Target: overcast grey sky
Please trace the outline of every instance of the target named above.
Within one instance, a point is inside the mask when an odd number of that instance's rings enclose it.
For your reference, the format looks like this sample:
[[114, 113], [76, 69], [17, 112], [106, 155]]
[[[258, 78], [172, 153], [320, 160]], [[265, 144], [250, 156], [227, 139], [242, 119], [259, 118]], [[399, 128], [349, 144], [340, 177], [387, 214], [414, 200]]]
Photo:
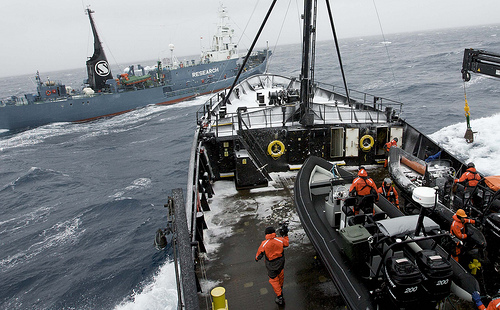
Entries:
[[[201, 46], [207, 47], [214, 32], [220, 0], [46, 0], [42, 1], [26, 0], [1, 0], [2, 16], [0, 23], [2, 43], [0, 50], [1, 62], [0, 76], [7, 76], [70, 69], [84, 67], [87, 57], [92, 55], [93, 50], [90, 26], [84, 10], [87, 5], [95, 11], [94, 18], [110, 64], [125, 64], [165, 57], [169, 55], [168, 47], [170, 43], [175, 45], [177, 56], [198, 55]], [[330, 0], [339, 38], [375, 35], [381, 35], [375, 4], [385, 34], [500, 23], [500, 0]], [[262, 47], [269, 41], [270, 46], [300, 42], [300, 25], [297, 19], [303, 5], [301, 0], [278, 0], [276, 7], [258, 45]], [[245, 27], [249, 24], [240, 43], [240, 52], [249, 47], [254, 36], [272, 0], [225, 0], [225, 4], [234, 24], [236, 35], [241, 36]], [[318, 40], [331, 39], [324, 1], [318, 0], [321, 21], [317, 27], [326, 24], [318, 34]], [[278, 41], [278, 33], [283, 23], [284, 27]]]

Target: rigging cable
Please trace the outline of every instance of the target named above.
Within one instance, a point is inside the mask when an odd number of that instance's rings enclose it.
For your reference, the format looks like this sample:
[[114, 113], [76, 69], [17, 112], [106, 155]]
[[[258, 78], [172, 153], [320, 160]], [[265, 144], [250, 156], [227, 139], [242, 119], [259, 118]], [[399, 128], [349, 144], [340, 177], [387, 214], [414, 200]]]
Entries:
[[470, 106], [469, 108], [468, 103], [466, 95], [466, 83], [464, 80], [463, 84], [464, 94], [465, 104], [464, 109], [467, 123], [467, 127], [470, 128]]
[[[389, 67], [391, 71], [393, 79], [393, 87], [396, 91], [395, 84], [396, 86], [396, 80], [393, 68], [393, 66], [388, 49], [387, 42], [388, 42], [385, 37], [377, 7], [375, 1], [376, 0], [373, 0], [373, 3], [377, 17], [382, 36], [383, 40], [383, 44], [385, 48], [387, 55], [389, 63]], [[398, 101], [401, 102], [401, 100], [399, 96], [399, 92], [397, 90], [396, 93], [397, 98], [398, 96]]]
[[[223, 66], [222, 71], [217, 80], [217, 82], [220, 82], [221, 80], [226, 78], [226, 74], [229, 64], [229, 62], [226, 62]], [[238, 47], [240, 42], [242, 38], [242, 37], [245, 33], [246, 27], [248, 26], [248, 22], [243, 31], [242, 36], [240, 36], [238, 42], [237, 40], [237, 45]], [[216, 89], [215, 88], [210, 91], [210, 93], [211, 95], [216, 92]], [[228, 15], [224, 16], [228, 18], [228, 20], [232, 21], [232, 20]], [[254, 10], [252, 13], [252, 16], [255, 11], [255, 7]], [[218, 23], [218, 27], [219, 27], [219, 26], [220, 20]], [[225, 7], [223, 6], [221, 7], [225, 9]], [[217, 30], [217, 32], [219, 32], [219, 28]], [[232, 40], [231, 38], [231, 42], [232, 44]], [[251, 18], [250, 16], [249, 21]], [[222, 74], [223, 72], [224, 74], [224, 75]]]
[[[277, 36], [275, 44], [272, 50], [272, 55], [274, 54], [277, 48], [278, 43], [282, 33], [285, 23], [286, 18], [290, 9], [291, 4], [292, 0], [290, 0], [286, 9], [285, 12], [281, 26]], [[240, 38], [238, 42], [238, 45], [240, 45], [240, 42], [243, 36], [243, 35], [247, 37], [246, 32], [246, 30], [252, 19], [260, 1], [257, 1], [256, 5], [255, 5], [251, 15], [244, 29], [243, 30], [242, 36], [240, 36]], [[272, 56], [271, 57], [271, 58], [267, 60], [268, 67], [272, 60]], [[231, 19], [235, 24], [236, 25], [240, 28], [235, 21]], [[300, 27], [300, 22], [299, 25]]]
[[263, 21], [249, 50], [248, 51], [246, 56], [233, 82], [229, 91], [223, 100], [223, 105], [226, 105], [231, 94], [236, 85], [237, 82], [247, 62], [249, 57], [251, 54], [256, 43], [259, 38], [266, 23], [277, 1], [278, 0], [273, 0], [273, 1]]
[[[257, 1], [249, 18], [242, 32], [242, 34], [237, 42], [238, 46], [239, 46], [241, 41], [243, 37], [244, 36], [251, 40], [253, 39], [251, 38], [246, 35], [246, 31], [254, 15], [260, 1], [261, 0]], [[236, 22], [232, 18], [228, 18], [239, 28], [240, 28]]]
[[466, 120], [467, 128], [464, 137], [467, 143], [472, 143], [474, 140], [474, 133], [471, 128], [470, 123], [470, 107], [469, 107], [466, 95], [466, 84], [465, 79], [463, 83], [464, 87], [464, 94], [465, 104], [464, 109]]
[[[251, 15], [248, 20], [246, 25], [242, 32], [242, 34], [239, 38], [237, 42], [237, 46], [239, 46], [242, 39], [245, 34], [246, 37], [246, 30], [255, 12], [258, 5], [259, 1], [257, 1], [256, 5], [255, 5]], [[227, 15], [226, 17], [230, 20], [230, 22], [234, 23], [238, 29], [241, 29], [238, 25], [231, 17]], [[229, 63], [227, 61], [226, 63], [222, 69], [222, 73], [225, 73], [228, 68]], [[226, 76], [221, 74], [218, 79], [217, 82], [221, 81]], [[209, 94], [213, 94], [216, 93], [216, 89], [212, 89]], [[237, 77], [234, 81], [238, 81]]]
[[[281, 25], [280, 29], [278, 33], [278, 38], [277, 36], [276, 42], [273, 49], [273, 55], [276, 51], [279, 40], [281, 36], [282, 31], [284, 27], [285, 21], [289, 11], [291, 3], [291, 0], [288, 3], [287, 10], [286, 8], [285, 14], [283, 18], [283, 21]], [[268, 58], [268, 67], [271, 62]]]
[[295, 3], [296, 3], [297, 13], [298, 15], [297, 22], [299, 30], [300, 37], [298, 38], [302, 38], [303, 34], [302, 32], [301, 15], [300, 11], [301, 13], [300, 7], [298, 1], [299, 0], [296, 0]]
[[339, 46], [335, 29], [333, 17], [330, 5], [329, 0], [325, 0], [327, 7], [329, 17], [333, 35], [335, 43], [341, 71], [343, 79], [345, 90], [346, 91], [347, 103], [350, 104], [349, 91], [348, 89], [342, 62], [341, 57]]

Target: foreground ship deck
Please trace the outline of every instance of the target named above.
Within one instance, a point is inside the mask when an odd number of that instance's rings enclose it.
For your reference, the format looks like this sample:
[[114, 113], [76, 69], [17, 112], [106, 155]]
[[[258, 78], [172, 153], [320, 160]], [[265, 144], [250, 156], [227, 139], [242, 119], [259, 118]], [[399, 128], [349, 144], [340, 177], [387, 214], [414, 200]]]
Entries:
[[[199, 302], [201, 308], [210, 308], [210, 290], [217, 286], [226, 288], [226, 297], [231, 307], [245, 309], [251, 304], [263, 309], [275, 308], [274, 293], [268, 282], [265, 266], [254, 262], [255, 253], [264, 236], [263, 232], [266, 226], [278, 227], [282, 221], [289, 220], [291, 246], [285, 252], [286, 258], [284, 296], [288, 309], [315, 309], [345, 307], [334, 280], [319, 260], [300, 223], [293, 201], [293, 184], [295, 172], [309, 155], [317, 155], [355, 170], [361, 165], [370, 170], [369, 174], [379, 185], [389, 172], [380, 165], [384, 159], [383, 145], [391, 137], [399, 137], [405, 146], [419, 150], [425, 146], [426, 138], [396, 115], [400, 103], [364, 94], [350, 102], [340, 94], [321, 88], [314, 88], [315, 100], [311, 107], [311, 125], [304, 125], [296, 115], [300, 109], [296, 98], [298, 81], [274, 75], [258, 75], [244, 81], [238, 85], [232, 95], [220, 93], [206, 103], [198, 115], [198, 127], [192, 147], [186, 206], [191, 241], [200, 245], [195, 260], [203, 290]], [[457, 302], [446, 302], [442, 307], [456, 307]], [[208, 193], [213, 184], [215, 194], [212, 198]], [[460, 309], [467, 309], [467, 303]]]
[[[358, 171], [360, 166], [373, 166], [369, 176], [375, 179], [377, 186], [388, 173], [380, 164], [385, 162], [390, 141], [398, 142], [396, 146], [420, 158], [427, 149], [439, 148], [431, 139], [400, 118], [401, 103], [381, 97], [349, 90], [344, 77], [344, 88], [317, 83], [314, 79], [315, 6], [312, 1], [304, 1], [304, 25], [301, 75], [299, 79], [269, 74], [256, 75], [232, 86], [229, 91], [219, 93], [208, 101], [197, 114], [197, 126], [191, 153], [185, 206], [187, 221], [185, 247], [193, 254], [189, 263], [180, 269], [187, 274], [193, 273], [188, 269], [194, 265], [201, 277], [205, 296], [213, 288], [222, 284], [227, 290], [227, 299], [232, 308], [276, 308], [264, 265], [254, 263], [255, 252], [267, 226], [278, 227], [282, 221], [290, 221], [290, 248], [284, 252], [289, 262], [285, 269], [284, 306], [290, 309], [309, 309], [334, 308], [340, 298], [328, 297], [326, 286], [337, 288], [345, 304], [338, 307], [363, 310], [387, 308], [385, 300], [393, 295], [393, 308], [400, 308], [400, 302], [412, 302], [411, 306], [442, 309], [458, 307], [450, 301], [452, 292], [461, 298], [461, 310], [472, 305], [467, 303], [479, 289], [478, 283], [456, 261], [452, 273], [458, 280], [470, 279], [471, 287], [461, 286], [438, 295], [428, 294], [422, 304], [415, 294], [419, 288], [421, 274], [414, 265], [413, 272], [401, 271], [401, 277], [407, 279], [416, 275], [411, 287], [397, 286], [387, 274], [388, 283], [379, 281], [379, 272], [368, 274], [368, 281], [374, 280], [376, 285], [363, 287], [362, 295], [354, 285], [344, 285], [345, 281], [362, 283], [364, 278], [353, 279], [344, 276], [359, 268], [352, 256], [351, 263], [334, 268], [350, 246], [324, 249], [316, 240], [330, 240], [312, 233], [316, 227], [302, 217], [298, 220], [295, 210], [301, 203], [291, 203], [293, 172], [314, 155], [324, 161], [344, 165]], [[406, 234], [406, 230], [376, 236], [391, 238], [392, 244], [378, 243], [372, 250], [383, 251], [383, 247], [400, 246], [399, 233]], [[304, 232], [309, 236], [327, 268], [312, 268], [307, 255], [315, 253]], [[184, 289], [183, 296], [197, 299], [192, 308], [198, 308], [198, 296], [193, 298], [192, 289]], [[392, 256], [378, 264], [377, 270], [384, 266], [394, 267]], [[399, 299], [385, 286], [398, 287], [404, 295]], [[400, 260], [400, 253], [395, 253], [395, 264], [411, 263], [408, 259]], [[329, 183], [324, 179], [319, 189], [322, 195]], [[369, 245], [372, 239], [363, 233], [363, 245]], [[402, 244], [417, 242], [404, 235]], [[338, 213], [334, 213], [336, 217], [328, 232], [338, 227], [336, 220]], [[299, 182], [312, 182], [299, 173]], [[398, 224], [404, 214], [396, 209], [401, 217], [390, 222]], [[308, 281], [301, 281], [303, 274], [310, 276]], [[200, 308], [210, 307], [210, 302], [206, 301]], [[435, 285], [443, 285], [450, 282], [446, 279]], [[274, 1], [264, 21], [262, 27], [274, 6]], [[333, 32], [333, 19], [327, 2]], [[349, 213], [343, 209], [339, 212], [340, 216]], [[444, 251], [439, 261], [445, 262]], [[304, 194], [299, 185], [297, 191]], [[220, 184], [229, 184], [229, 188]]]
[[[210, 291], [217, 286], [225, 287], [229, 309], [347, 309], [326, 269], [306, 235], [298, 217], [293, 201], [293, 185], [296, 175], [295, 170], [284, 173], [271, 173], [272, 180], [267, 187], [249, 190], [237, 191], [232, 180], [215, 182], [213, 199], [208, 199], [211, 211], [204, 213], [210, 233], [205, 233], [205, 243], [208, 253], [202, 267], [198, 272], [203, 291], [199, 296], [199, 309], [212, 309]], [[290, 220], [290, 245], [285, 251], [286, 258], [284, 292], [285, 306], [279, 307], [274, 303], [275, 295], [268, 281], [266, 269], [262, 261], [256, 263], [254, 259], [258, 246], [264, 238], [263, 230], [268, 226], [276, 226], [283, 220]], [[452, 295], [441, 309], [475, 309], [472, 305], [458, 300]], [[369, 174], [379, 183], [388, 171], [378, 166], [368, 166]]]
[[[276, 226], [281, 220], [290, 220], [290, 246], [284, 251], [286, 256], [284, 294], [287, 309], [344, 309], [343, 303], [325, 269], [316, 257], [316, 253], [305, 235], [293, 205], [293, 184], [295, 173], [272, 174], [274, 180], [269, 187], [244, 191], [236, 191], [233, 182], [227, 181], [217, 182], [214, 189], [216, 193], [213, 199], [209, 199], [211, 211], [206, 213], [207, 224], [212, 230], [221, 231], [221, 235], [206, 234], [205, 238], [209, 253], [205, 263], [207, 279], [200, 279], [205, 293], [200, 296], [200, 308], [205, 309], [211, 308], [211, 301], [207, 295], [214, 286], [215, 282], [226, 289], [226, 297], [230, 309], [276, 309], [275, 296], [269, 282], [263, 261], [255, 263], [255, 254], [260, 243], [264, 238], [263, 230], [268, 226]], [[219, 243], [222, 238], [224, 242], [213, 253], [210, 248], [212, 243]]]

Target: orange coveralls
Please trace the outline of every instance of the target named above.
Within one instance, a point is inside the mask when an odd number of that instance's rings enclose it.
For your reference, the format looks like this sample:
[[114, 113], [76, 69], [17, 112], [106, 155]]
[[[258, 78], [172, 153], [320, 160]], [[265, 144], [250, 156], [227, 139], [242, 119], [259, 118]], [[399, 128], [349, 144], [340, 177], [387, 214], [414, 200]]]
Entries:
[[397, 142], [393, 139], [385, 144], [386, 157], [385, 160], [384, 164], [384, 168], [386, 168], [388, 164], [388, 158], [391, 146], [397, 146]]
[[266, 240], [262, 241], [262, 242], [258, 249], [255, 259], [259, 261], [264, 255], [266, 260], [266, 266], [268, 273], [269, 278], [269, 282], [272, 286], [277, 296], [281, 296], [284, 279], [284, 263], [285, 265], [284, 247], [289, 247], [289, 240], [288, 236], [282, 237], [276, 237], [276, 233], [266, 234]]
[[380, 186], [377, 191], [380, 195], [381, 193], [387, 200], [393, 204], [399, 209], [399, 203], [398, 194], [396, 190], [392, 184], [387, 192], [384, 185]]
[[[457, 237], [457, 238], [461, 240], [465, 240], [467, 238], [467, 234], [464, 233], [465, 223], [469, 223], [474, 224], [475, 220], [465, 218], [461, 218], [465, 221], [462, 224], [462, 222], [456, 214], [454, 215], [453, 216], [453, 221], [450, 228], [450, 233]], [[461, 252], [461, 247], [458, 242], [456, 248], [456, 255], [452, 255], [452, 256], [458, 263], [458, 256]]]
[[[377, 189], [375, 182], [370, 178], [357, 177], [354, 180], [349, 190], [350, 195], [352, 196], [355, 190], [356, 196], [360, 197], [365, 196], [371, 194], [376, 194], [375, 201], [379, 200]], [[365, 207], [369, 208], [373, 211], [373, 206], [366, 206], [354, 205], [354, 211], [355, 215], [359, 214], [359, 209]]]
[[460, 179], [455, 179], [455, 183], [460, 183], [465, 182], [465, 187], [472, 187], [476, 186], [481, 179], [481, 176], [479, 175], [474, 167], [470, 167], [461, 175]]
[[485, 306], [481, 304], [478, 308], [481, 310], [496, 310], [500, 309], [500, 298], [496, 298], [492, 300], [491, 301], [488, 305], [488, 307], [485, 307]]

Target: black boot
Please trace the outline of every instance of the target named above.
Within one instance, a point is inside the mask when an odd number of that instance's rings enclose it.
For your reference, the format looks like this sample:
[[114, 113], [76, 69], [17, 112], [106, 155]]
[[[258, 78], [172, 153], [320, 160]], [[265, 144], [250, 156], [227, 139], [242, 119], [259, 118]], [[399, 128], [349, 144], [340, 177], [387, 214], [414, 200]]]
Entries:
[[279, 295], [281, 296], [277, 296], [275, 300], [275, 301], [278, 305], [282, 305], [284, 304], [284, 300], [283, 295]]

